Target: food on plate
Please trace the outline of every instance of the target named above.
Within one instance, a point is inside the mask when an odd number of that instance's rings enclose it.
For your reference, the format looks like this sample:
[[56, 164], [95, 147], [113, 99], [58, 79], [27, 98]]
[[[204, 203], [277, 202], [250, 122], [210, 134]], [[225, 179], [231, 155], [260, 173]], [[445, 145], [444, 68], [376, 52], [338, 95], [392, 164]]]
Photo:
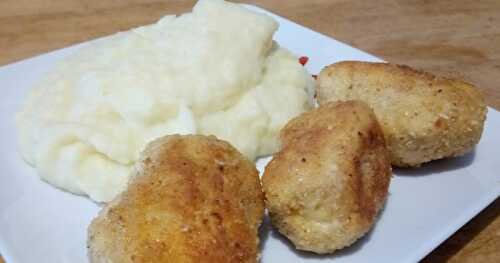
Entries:
[[151, 140], [169, 134], [212, 134], [230, 142], [249, 159], [277, 151], [279, 129], [291, 118], [312, 107], [313, 80], [295, 57], [272, 40], [278, 25], [272, 18], [246, 9], [236, 4], [214, 0], [200, 0], [191, 12], [178, 16], [166, 16], [155, 24], [137, 28], [98, 40], [86, 45], [64, 59], [34, 88], [17, 117], [21, 154], [26, 161], [35, 167], [41, 178], [58, 187], [77, 194], [84, 194], [97, 201], [109, 201], [126, 187], [130, 172], [142, 149]]
[[319, 75], [317, 87], [317, 98], [320, 105], [331, 101], [344, 100], [360, 100], [365, 102], [373, 108], [382, 127], [391, 156], [392, 164], [399, 167], [416, 166], [437, 159], [462, 155], [472, 149], [479, 142], [486, 117], [487, 108], [480, 93], [473, 85], [457, 80], [442, 78], [404, 66], [382, 63], [377, 63], [350, 61], [344, 61], [329, 66], [323, 69]]
[[163, 137], [154, 141], [147, 146], [135, 168], [135, 172], [126, 190], [106, 206], [92, 222], [88, 230], [88, 255], [92, 263], [101, 262], [158, 262], [257, 262], [259, 238], [258, 231], [264, 212], [264, 202], [258, 172], [253, 163], [246, 158], [227, 142], [217, 139], [213, 136], [191, 135], [173, 135]]
[[391, 168], [389, 155], [380, 126], [372, 110], [365, 103], [354, 101], [325, 103], [317, 109], [305, 113], [291, 120], [282, 130], [280, 136], [282, 143], [281, 150], [275, 154], [265, 169], [262, 181], [266, 200], [266, 205], [273, 225], [283, 234], [291, 240], [298, 249], [312, 251], [318, 253], [329, 253], [350, 245], [366, 233], [374, 224], [377, 214], [386, 201], [391, 174]]

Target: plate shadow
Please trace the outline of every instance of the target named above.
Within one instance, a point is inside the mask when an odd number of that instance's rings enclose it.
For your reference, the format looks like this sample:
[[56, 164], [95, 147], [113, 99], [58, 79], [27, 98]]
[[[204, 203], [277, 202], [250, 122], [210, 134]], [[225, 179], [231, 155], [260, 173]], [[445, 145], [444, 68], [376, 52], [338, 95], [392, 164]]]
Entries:
[[398, 176], [410, 176], [414, 177], [419, 176], [425, 176], [459, 169], [464, 168], [470, 165], [474, 161], [476, 153], [474, 148], [474, 150], [460, 157], [448, 158], [433, 161], [426, 163], [419, 167], [415, 168], [398, 168], [394, 167], [393, 170], [394, 174]]

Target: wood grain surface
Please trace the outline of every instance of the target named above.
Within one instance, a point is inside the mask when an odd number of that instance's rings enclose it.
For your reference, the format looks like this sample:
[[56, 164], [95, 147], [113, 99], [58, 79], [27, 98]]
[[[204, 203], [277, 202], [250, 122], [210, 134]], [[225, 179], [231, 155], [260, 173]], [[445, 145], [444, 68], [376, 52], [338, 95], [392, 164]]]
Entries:
[[[500, 85], [498, 79], [500, 75], [500, 0], [485, 1], [445, 0], [440, 1], [424, 0], [384, 0], [376, 1], [354, 0], [313, 0], [309, 1], [295, 0], [284, 1], [274, 0], [249, 0], [244, 2], [257, 5], [320, 32], [385, 59], [390, 62], [405, 64], [441, 75], [461, 78], [478, 86], [483, 93], [489, 105], [500, 109]], [[0, 5], [0, 65], [6, 64], [73, 44], [152, 22], [163, 15], [184, 12], [190, 9], [195, 1], [123, 0], [1, 0]], [[500, 262], [500, 200], [496, 201], [425, 258], [423, 262]]]

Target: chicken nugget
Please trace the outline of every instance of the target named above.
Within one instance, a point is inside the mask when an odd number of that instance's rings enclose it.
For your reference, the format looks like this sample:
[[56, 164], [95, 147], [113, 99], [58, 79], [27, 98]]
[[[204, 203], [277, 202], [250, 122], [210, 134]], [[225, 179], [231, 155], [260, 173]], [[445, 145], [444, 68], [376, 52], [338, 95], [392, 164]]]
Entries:
[[273, 158], [266, 168], [263, 177], [263, 187], [266, 199], [266, 206], [269, 212], [273, 226], [292, 241], [298, 249], [321, 253], [329, 253], [350, 245], [369, 231], [386, 199], [391, 176], [390, 160], [381, 129], [372, 110], [363, 102], [349, 101], [343, 102], [327, 103], [314, 110], [302, 114], [289, 122], [281, 131], [282, 148]]
[[258, 262], [258, 229], [264, 213], [264, 200], [257, 169], [254, 164], [247, 159], [228, 143], [215, 138], [196, 135], [184, 136], [174, 135], [157, 139], [148, 145], [136, 167], [136, 172], [125, 191], [105, 207], [93, 221], [88, 230], [88, 254], [91, 262], [143, 263], [148, 262]]
[[317, 96], [320, 105], [330, 101], [345, 100], [360, 100], [366, 102], [374, 111], [382, 127], [391, 156], [392, 164], [401, 167], [414, 167], [433, 160], [462, 155], [470, 151], [479, 142], [483, 129], [484, 122], [486, 118], [487, 108], [480, 93], [473, 85], [457, 80], [441, 78], [428, 73], [417, 71], [406, 66], [395, 65], [384, 63], [377, 63], [350, 61], [344, 61], [329, 66], [323, 69], [318, 77]]

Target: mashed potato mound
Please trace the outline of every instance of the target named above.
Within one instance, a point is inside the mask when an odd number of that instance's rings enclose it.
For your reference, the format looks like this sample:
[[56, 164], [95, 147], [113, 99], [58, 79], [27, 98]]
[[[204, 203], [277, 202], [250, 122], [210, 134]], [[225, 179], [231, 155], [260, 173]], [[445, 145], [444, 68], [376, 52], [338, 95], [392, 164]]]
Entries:
[[157, 23], [107, 37], [86, 46], [64, 60], [38, 84], [29, 96], [24, 107], [17, 117], [21, 152], [26, 161], [36, 167], [41, 178], [56, 186], [77, 194], [84, 194], [97, 201], [109, 201], [126, 187], [130, 172], [142, 149], [149, 141], [167, 134], [212, 134], [231, 143], [250, 159], [277, 151], [277, 132], [289, 119], [310, 108], [312, 104], [313, 81], [294, 56], [271, 40], [279, 25], [270, 17], [249, 11], [235, 4], [214, 0], [201, 0], [191, 12], [180, 16], [166, 16]]

